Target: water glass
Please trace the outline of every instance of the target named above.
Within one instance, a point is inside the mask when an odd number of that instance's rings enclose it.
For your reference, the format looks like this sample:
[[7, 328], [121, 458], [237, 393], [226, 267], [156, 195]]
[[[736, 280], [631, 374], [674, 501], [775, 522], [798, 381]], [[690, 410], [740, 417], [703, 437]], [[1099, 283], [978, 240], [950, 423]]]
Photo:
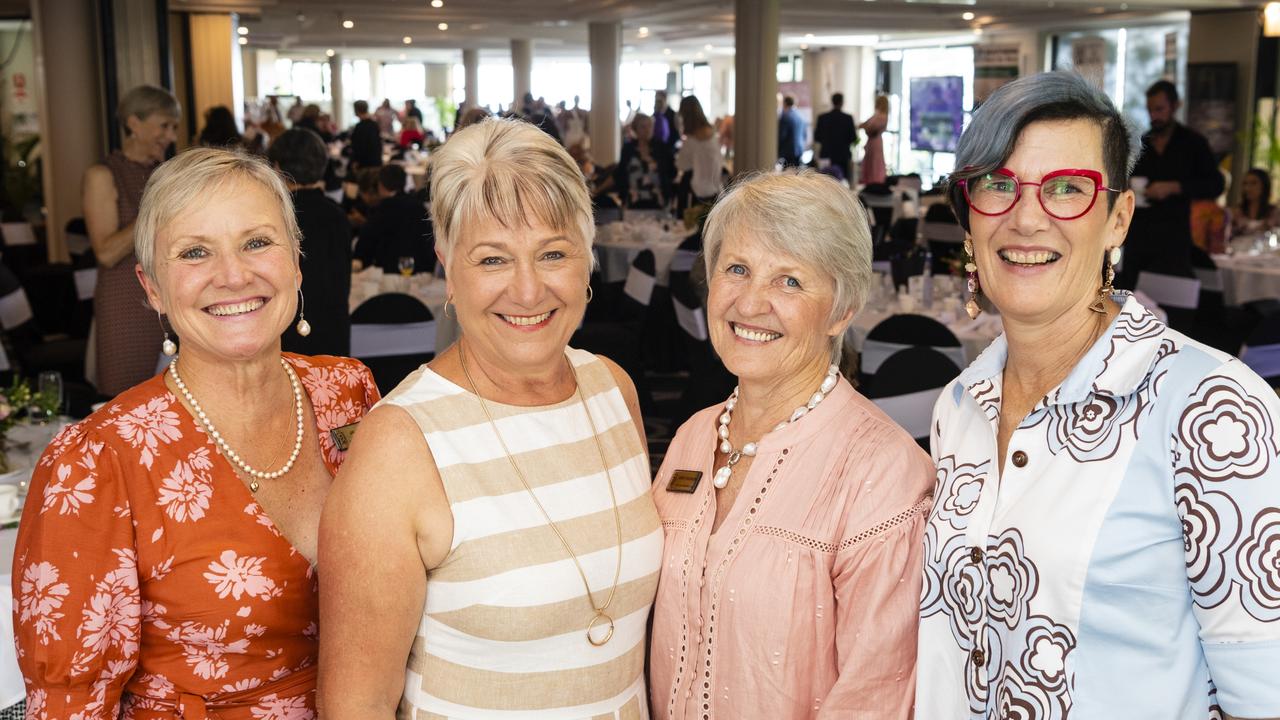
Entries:
[[45, 409], [35, 409], [31, 415], [41, 422], [48, 420], [50, 416], [61, 412], [63, 408], [64, 397], [63, 392], [63, 379], [59, 371], [44, 371], [39, 374], [37, 382], [37, 391], [42, 397], [47, 398], [54, 409], [51, 413], [46, 414]]
[[408, 277], [414, 274], [415, 262], [415, 258], [412, 256], [403, 256], [398, 258], [398, 268], [401, 275], [405, 277]]

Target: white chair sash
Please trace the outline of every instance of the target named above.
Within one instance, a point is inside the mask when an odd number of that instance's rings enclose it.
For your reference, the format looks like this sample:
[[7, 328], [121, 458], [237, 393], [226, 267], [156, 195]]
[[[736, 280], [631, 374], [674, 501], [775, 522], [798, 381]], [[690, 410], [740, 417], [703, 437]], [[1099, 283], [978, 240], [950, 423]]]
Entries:
[[435, 353], [436, 320], [422, 322], [393, 324], [351, 324], [351, 352], [352, 357], [363, 358]]
[[1184, 309], [1198, 309], [1201, 284], [1200, 279], [1180, 277], [1140, 271], [1136, 288], [1150, 297], [1157, 303], [1163, 306]]
[[5, 245], [11, 247], [25, 245], [36, 245], [37, 241], [32, 227], [30, 223], [22, 222], [14, 223], [0, 223], [0, 231], [3, 235]]
[[934, 406], [943, 389], [939, 387], [898, 396], [874, 399], [875, 404], [914, 438], [926, 438], [930, 436], [931, 419]]
[[344, 191], [342, 187], [339, 187], [332, 190], [325, 191], [324, 194], [336, 203], [341, 203], [344, 196]]
[[1280, 344], [1256, 346], [1247, 346], [1242, 347], [1241, 359], [1246, 365], [1261, 377], [1268, 378], [1280, 376]]
[[881, 273], [889, 276], [892, 272], [892, 262], [885, 260], [880, 261], [872, 261], [872, 268], [873, 272]]
[[[868, 375], [876, 373], [883, 362], [895, 353], [917, 345], [902, 344], [868, 339], [862, 343], [861, 358], [861, 371]], [[965, 368], [968, 364], [962, 346], [948, 347], [929, 346], [930, 348], [944, 355], [956, 363], [957, 368]]]
[[1221, 272], [1216, 268], [1195, 268], [1194, 272], [1201, 284], [1201, 289], [1206, 291], [1223, 293], [1223, 282]]
[[698, 253], [690, 250], [677, 249], [673, 255], [670, 270], [673, 272], [690, 272], [694, 266]]
[[922, 225], [922, 233], [924, 238], [931, 241], [940, 242], [963, 243], [964, 239], [964, 231], [958, 224], [949, 222], [925, 221]]
[[644, 306], [649, 306], [656, 282], [656, 278], [632, 267], [628, 273], [624, 288], [624, 293]]
[[709, 335], [705, 313], [703, 308], [690, 308], [686, 306], [673, 296], [672, 300], [678, 324], [689, 335], [699, 341], [708, 341]]
[[0, 325], [6, 330], [12, 329], [32, 319], [33, 315], [25, 290], [19, 288], [0, 298]]
[[82, 301], [92, 299], [95, 293], [97, 278], [97, 268], [87, 268], [74, 271], [74, 280], [76, 288], [78, 300]]

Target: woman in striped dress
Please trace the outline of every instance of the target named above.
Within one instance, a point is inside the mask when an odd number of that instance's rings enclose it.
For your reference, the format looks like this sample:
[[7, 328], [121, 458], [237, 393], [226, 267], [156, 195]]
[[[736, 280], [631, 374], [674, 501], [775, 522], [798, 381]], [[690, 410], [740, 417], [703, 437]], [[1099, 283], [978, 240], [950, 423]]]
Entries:
[[363, 423], [342, 475], [337, 479], [322, 520], [320, 558], [322, 634], [320, 672], [322, 715], [346, 720], [421, 718], [647, 718], [644, 672], [646, 623], [656, 588], [662, 544], [635, 390], [627, 375], [609, 360], [566, 347], [586, 308], [594, 229], [586, 186], [571, 157], [546, 134], [523, 122], [492, 120], [460, 130], [432, 159], [433, 213], [439, 257], [447, 268], [448, 290], [462, 332], [460, 342], [406, 378]]

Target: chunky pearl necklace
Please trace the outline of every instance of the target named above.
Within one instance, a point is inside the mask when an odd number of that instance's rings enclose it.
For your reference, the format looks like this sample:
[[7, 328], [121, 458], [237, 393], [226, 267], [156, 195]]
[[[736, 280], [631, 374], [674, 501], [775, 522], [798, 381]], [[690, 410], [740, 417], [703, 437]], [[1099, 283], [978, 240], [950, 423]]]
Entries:
[[296, 373], [283, 357], [280, 360], [290, 380], [294, 397], [295, 414], [297, 427], [294, 448], [287, 462], [279, 470], [268, 472], [258, 470], [248, 465], [227, 443], [221, 436], [207, 416], [205, 412], [180, 377], [177, 368], [177, 357], [170, 362], [169, 371], [175, 383], [210, 437], [212, 437], [223, 455], [239, 468], [243, 473], [251, 478], [249, 485], [251, 492], [256, 493], [260, 486], [259, 480], [271, 480], [287, 474], [292, 468], [300, 454], [304, 432], [302, 392]]
[[[740, 390], [736, 387], [726, 403], [724, 411], [719, 418], [718, 432], [720, 439], [719, 450], [728, 456], [727, 464], [715, 472], [713, 485], [718, 489], [726, 487], [732, 475], [733, 467], [744, 457], [752, 457], [756, 454], [759, 441], [746, 443], [740, 450], [735, 450], [729, 440], [729, 427], [732, 412], [736, 406]], [[806, 404], [796, 409], [788, 420], [784, 420], [774, 427], [772, 431], [778, 431], [797, 421], [818, 405], [837, 385], [839, 378], [839, 367], [832, 364], [819, 389], [814, 393]]]

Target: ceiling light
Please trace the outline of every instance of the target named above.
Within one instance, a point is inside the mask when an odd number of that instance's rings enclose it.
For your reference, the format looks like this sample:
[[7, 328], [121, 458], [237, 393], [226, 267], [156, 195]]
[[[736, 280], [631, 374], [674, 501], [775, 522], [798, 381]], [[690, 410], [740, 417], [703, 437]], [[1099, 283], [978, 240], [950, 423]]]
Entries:
[[349, 20], [344, 20], [342, 24], [345, 29], [350, 29], [354, 28], [354, 21], [347, 19]]
[[244, 26], [240, 26], [237, 31], [239, 35], [243, 36], [249, 34], [249, 29]]
[[700, 51], [696, 53], [695, 58], [698, 59], [703, 59], [704, 57], [704, 53]]
[[638, 29], [638, 36], [643, 38], [648, 36], [650, 31], [648, 27], [643, 26]]
[[408, 36], [404, 36], [402, 39], [403, 44], [408, 45], [412, 43], [412, 37]]
[[336, 54], [334, 50], [330, 48], [325, 51], [326, 56], [331, 58], [335, 56]]
[[448, 23], [444, 22], [442, 22], [438, 24], [438, 30], [443, 31], [447, 31], [449, 27]]
[[813, 33], [806, 33], [804, 37], [806, 38], [804, 39], [812, 39], [815, 37]]
[[406, 55], [405, 53], [400, 53], [399, 56], [398, 56], [400, 60], [405, 60], [407, 56]]
[[662, 52], [663, 52], [664, 55], [671, 55], [672, 53], [671, 49], [667, 48], [664, 48]]
[[247, 37], [240, 37], [238, 40], [240, 45], [247, 45], [248, 41]]
[[442, 0], [432, 0], [430, 5], [434, 8], [442, 8], [444, 4]]
[[809, 46], [808, 44], [800, 44], [798, 49], [804, 50], [808, 50]]
[[714, 46], [711, 44], [707, 44], [704, 46], [704, 50], [708, 51], [708, 52], [713, 50]]
[[975, 18], [975, 14], [972, 12], [963, 12], [961, 18], [966, 21], [970, 21]]
[[1280, 2], [1268, 2], [1265, 6], [1263, 12], [1263, 32], [1265, 37], [1275, 37], [1280, 36]]

